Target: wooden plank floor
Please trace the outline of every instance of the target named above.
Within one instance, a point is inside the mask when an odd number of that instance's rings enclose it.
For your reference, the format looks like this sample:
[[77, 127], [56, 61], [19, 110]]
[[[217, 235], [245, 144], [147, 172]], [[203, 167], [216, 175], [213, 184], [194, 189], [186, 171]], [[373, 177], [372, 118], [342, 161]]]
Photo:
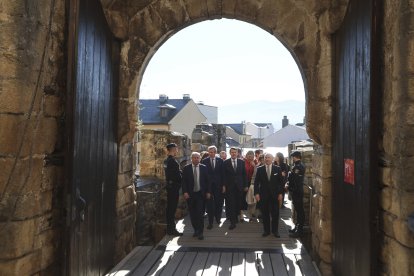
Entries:
[[[148, 275], [240, 275], [319, 275], [305, 249], [299, 240], [290, 238], [287, 231], [292, 225], [290, 208], [281, 210], [279, 226], [279, 233], [282, 238], [276, 238], [272, 235], [264, 238], [261, 235], [263, 231], [263, 226], [261, 222], [250, 222], [246, 219], [244, 223], [238, 223], [236, 229], [228, 230], [229, 222], [222, 218], [220, 225], [215, 223], [213, 229], [204, 231], [204, 241], [192, 237], [193, 231], [188, 216], [178, 222], [177, 227], [185, 234], [180, 237], [165, 236], [156, 247], [137, 247], [108, 274], [112, 276], [135, 275], [139, 276]], [[207, 217], [204, 222], [207, 223]]]

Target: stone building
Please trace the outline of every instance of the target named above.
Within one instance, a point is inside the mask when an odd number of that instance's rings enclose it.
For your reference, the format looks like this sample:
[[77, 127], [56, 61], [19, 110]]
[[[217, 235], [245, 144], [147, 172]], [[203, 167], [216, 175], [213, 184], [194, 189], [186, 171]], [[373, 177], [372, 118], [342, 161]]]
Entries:
[[[181, 29], [204, 20], [227, 18], [245, 21], [256, 25], [281, 40], [293, 55], [303, 76], [306, 98], [306, 129], [315, 146], [313, 161], [313, 181], [315, 192], [312, 202], [313, 257], [324, 275], [342, 274], [347, 275], [412, 275], [414, 271], [414, 235], [407, 224], [414, 211], [413, 173], [414, 47], [414, 2], [409, 0], [360, 1], [356, 0], [321, 1], [273, 0], [101, 0], [76, 0], [28, 1], [1, 1], [0, 19], [0, 188], [0, 275], [21, 275], [100, 274], [130, 252], [135, 242], [134, 230], [124, 226], [136, 222], [136, 197], [132, 178], [135, 171], [133, 149], [139, 88], [146, 66], [161, 44]], [[344, 174], [345, 160], [351, 160], [351, 174]], [[95, 227], [92, 222], [95, 217], [102, 227]]]
[[207, 150], [209, 146], [214, 145], [217, 147], [217, 152], [226, 151], [226, 129], [224, 125], [218, 124], [207, 124], [198, 124], [193, 131], [192, 136], [191, 145], [192, 143], [192, 151], [197, 151], [199, 152]]

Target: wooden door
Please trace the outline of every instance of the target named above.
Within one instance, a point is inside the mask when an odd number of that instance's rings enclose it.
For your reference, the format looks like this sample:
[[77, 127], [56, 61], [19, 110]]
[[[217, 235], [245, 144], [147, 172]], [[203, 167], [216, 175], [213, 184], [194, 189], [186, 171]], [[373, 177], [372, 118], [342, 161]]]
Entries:
[[96, 0], [79, 0], [70, 2], [70, 21], [68, 55], [69, 62], [68, 77], [69, 81], [68, 90], [68, 103], [67, 112], [69, 133], [68, 138], [69, 151], [68, 155], [67, 184], [70, 195], [69, 237], [67, 243], [67, 261], [65, 267], [65, 274], [72, 275], [101, 275], [113, 265], [115, 233], [115, 198], [117, 175], [116, 106], [117, 71], [118, 66], [119, 48], [108, 28], [100, 2]]
[[378, 231], [377, 218], [378, 207], [377, 198], [378, 194], [377, 171], [377, 137], [376, 116], [381, 116], [377, 105], [379, 98], [378, 91], [375, 87], [376, 73], [375, 55], [376, 21], [376, 1], [369, 1], [351, 0], [343, 25], [335, 36], [336, 90], [336, 118], [334, 142], [334, 153], [333, 166], [335, 178], [333, 190], [333, 267], [335, 275], [377, 275], [376, 267], [378, 255], [377, 246], [377, 235]]

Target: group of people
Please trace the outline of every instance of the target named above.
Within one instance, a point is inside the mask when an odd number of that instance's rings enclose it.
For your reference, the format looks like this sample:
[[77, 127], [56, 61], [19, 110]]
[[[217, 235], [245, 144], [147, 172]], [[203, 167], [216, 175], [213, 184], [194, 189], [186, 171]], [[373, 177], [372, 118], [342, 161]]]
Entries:
[[229, 150], [230, 158], [224, 150], [218, 154], [216, 146], [210, 146], [204, 155], [197, 152], [191, 152], [191, 163], [186, 165], [181, 172], [179, 164], [175, 158], [179, 150], [175, 143], [171, 143], [167, 146], [168, 156], [164, 162], [164, 166], [166, 179], [167, 201], [166, 215], [167, 219], [167, 234], [177, 236], [183, 235], [176, 229], [175, 218], [175, 213], [178, 203], [180, 187], [187, 203], [189, 211], [191, 223], [194, 230], [193, 237], [204, 240], [204, 215], [207, 210], [208, 220], [207, 229], [212, 229], [215, 222], [220, 225], [223, 207], [225, 204], [226, 218], [230, 221], [229, 230], [233, 230], [238, 222], [244, 222], [243, 211], [247, 211], [249, 221], [257, 221], [258, 214], [255, 210], [260, 210], [264, 231], [262, 236], [266, 237], [272, 233], [275, 237], [280, 238], [278, 230], [279, 214], [279, 209], [284, 207], [284, 195], [287, 190], [291, 193], [293, 204], [297, 213], [297, 222], [295, 227], [289, 231], [291, 237], [300, 237], [303, 232], [304, 217], [303, 202], [303, 183], [305, 168], [301, 160], [301, 154], [298, 150], [291, 154], [294, 163], [292, 170], [284, 161], [283, 153], [277, 153], [276, 158], [270, 153], [263, 154], [262, 150], [250, 151], [243, 157], [240, 149], [233, 147]]

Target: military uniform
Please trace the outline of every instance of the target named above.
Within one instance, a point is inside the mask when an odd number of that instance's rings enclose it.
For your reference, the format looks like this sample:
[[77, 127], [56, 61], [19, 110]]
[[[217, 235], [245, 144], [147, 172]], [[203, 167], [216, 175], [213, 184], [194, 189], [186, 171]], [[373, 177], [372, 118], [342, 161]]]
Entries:
[[[296, 211], [297, 215], [296, 225], [294, 229], [288, 231], [296, 237], [302, 235], [303, 231], [303, 227], [305, 219], [305, 216], [303, 202], [304, 191], [303, 190], [303, 186], [305, 171], [305, 167], [301, 161], [302, 160], [298, 160], [294, 162], [294, 166], [289, 174], [288, 179], [289, 183], [288, 185], [288, 189], [291, 194], [292, 198], [292, 202]], [[294, 156], [295, 153], [297, 156], [301, 156], [300, 153], [295, 152], [290, 156]]]
[[166, 179], [167, 199], [166, 215], [167, 229], [167, 234], [172, 235], [176, 235], [180, 234], [176, 229], [175, 218], [175, 214], [178, 204], [179, 194], [179, 190], [181, 187], [181, 183], [182, 177], [179, 164], [175, 158], [171, 155], [167, 155], [169, 156], [164, 160], [164, 167]]

